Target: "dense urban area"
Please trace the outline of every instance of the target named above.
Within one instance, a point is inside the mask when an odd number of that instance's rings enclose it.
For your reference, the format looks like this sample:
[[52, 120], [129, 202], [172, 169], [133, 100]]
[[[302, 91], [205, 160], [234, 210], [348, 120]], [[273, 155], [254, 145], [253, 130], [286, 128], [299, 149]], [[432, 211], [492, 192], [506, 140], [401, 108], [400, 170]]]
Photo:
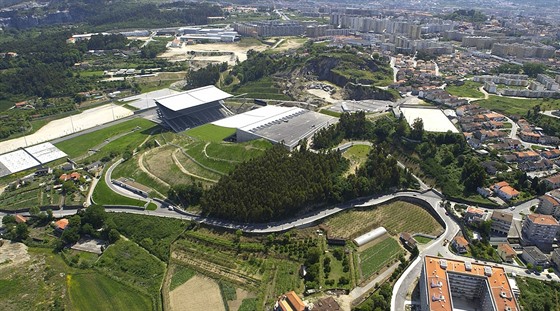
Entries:
[[557, 0], [375, 1], [347, 0], [268, 1], [126, 0], [0, 0], [0, 310], [55, 310], [324, 311], [445, 310], [560, 311], [560, 9]]

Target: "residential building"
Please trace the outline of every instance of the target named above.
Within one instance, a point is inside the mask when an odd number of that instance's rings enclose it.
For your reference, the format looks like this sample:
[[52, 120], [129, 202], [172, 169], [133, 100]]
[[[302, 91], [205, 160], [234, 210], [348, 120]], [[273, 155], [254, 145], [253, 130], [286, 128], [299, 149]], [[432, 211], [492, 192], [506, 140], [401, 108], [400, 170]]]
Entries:
[[556, 175], [551, 176], [543, 179], [543, 181], [549, 189], [553, 189], [560, 188], [560, 174], [556, 174]]
[[522, 151], [513, 153], [517, 156], [518, 160], [518, 162], [527, 162], [531, 161], [531, 162], [540, 160], [540, 155], [536, 152], [531, 150], [529, 151]]
[[496, 210], [497, 211], [493, 211], [491, 218], [492, 222], [491, 226], [491, 230], [497, 233], [501, 234], [506, 235], [509, 233], [510, 229], [513, 219], [513, 214]]
[[554, 159], [560, 157], [560, 150], [558, 149], [550, 149], [552, 150], [548, 150], [541, 153], [541, 156], [548, 159]]
[[538, 210], [537, 208], [538, 213], [546, 215], [553, 215], [557, 220], [560, 216], [560, 201], [559, 199], [547, 194], [544, 195], [539, 197], [539, 203]]
[[516, 257], [516, 253], [514, 249], [507, 243], [498, 244], [497, 251], [498, 254], [504, 262], [512, 263], [515, 257]]
[[[491, 266], [470, 262], [426, 256], [423, 263], [420, 281], [420, 299], [422, 311], [435, 310], [452, 310], [462, 305], [473, 310], [483, 310], [502, 311], [506, 310], [519, 311], [520, 309], [504, 268], [495, 266]], [[494, 287], [493, 284], [501, 284]]]
[[16, 214], [14, 218], [15, 218], [16, 223], [26, 223], [28, 219], [25, 217], [21, 215], [17, 214]]
[[558, 268], [556, 269], [560, 269], [560, 248], [557, 248], [552, 252], [550, 261], [551, 261], [552, 265], [553, 264]]
[[465, 220], [469, 223], [474, 222], [476, 223], [484, 221], [488, 218], [488, 214], [482, 209], [470, 206], [469, 206], [466, 211], [464, 217]]
[[69, 223], [68, 219], [64, 218], [61, 219], [55, 222], [55, 230], [59, 231], [60, 232], [64, 231], [66, 227], [67, 227]]
[[535, 267], [539, 266], [543, 268], [546, 268], [550, 266], [550, 263], [547, 256], [538, 248], [534, 246], [523, 247], [522, 257], [526, 262], [527, 264], [531, 264]]
[[452, 246], [458, 253], [463, 254], [467, 252], [469, 243], [468, 242], [464, 237], [460, 236], [456, 236], [451, 242]]
[[62, 181], [72, 180], [77, 181], [81, 178], [81, 174], [80, 174], [77, 172], [72, 172], [71, 174], [67, 174], [65, 173], [60, 176], [59, 179]]
[[407, 249], [411, 250], [417, 247], [417, 243], [416, 241], [410, 233], [402, 232], [404, 233], [401, 233], [399, 238], [403, 244]]
[[523, 222], [522, 233], [522, 242], [526, 245], [536, 245], [540, 248], [548, 251], [552, 249], [552, 245], [557, 234], [560, 229], [560, 224], [555, 218], [549, 215], [537, 214], [528, 214]]
[[495, 194], [499, 196], [501, 198], [507, 201], [511, 200], [517, 197], [520, 193], [506, 182], [502, 180], [502, 182], [497, 183], [493, 186], [493, 190]]

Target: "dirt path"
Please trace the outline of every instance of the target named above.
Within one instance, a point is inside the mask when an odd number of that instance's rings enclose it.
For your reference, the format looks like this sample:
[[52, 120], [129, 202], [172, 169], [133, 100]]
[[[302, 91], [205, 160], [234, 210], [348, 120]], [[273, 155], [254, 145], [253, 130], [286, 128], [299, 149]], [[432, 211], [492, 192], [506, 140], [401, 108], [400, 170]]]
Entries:
[[138, 159], [138, 163], [139, 167], [143, 172], [147, 174], [152, 178], [158, 182], [168, 187], [172, 187], [169, 184], [162, 180], [158, 177], [153, 174], [147, 170], [143, 163], [143, 160], [144, 156], [147, 152], [146, 153], [142, 153]]
[[181, 171], [182, 172], [187, 175], [199, 179], [210, 182], [215, 183], [216, 183], [219, 181], [211, 179], [196, 175], [186, 170], [181, 163], [177, 160], [176, 155], [176, 153], [180, 151], [178, 148], [177, 150], [172, 153], [172, 157], [173, 161]]

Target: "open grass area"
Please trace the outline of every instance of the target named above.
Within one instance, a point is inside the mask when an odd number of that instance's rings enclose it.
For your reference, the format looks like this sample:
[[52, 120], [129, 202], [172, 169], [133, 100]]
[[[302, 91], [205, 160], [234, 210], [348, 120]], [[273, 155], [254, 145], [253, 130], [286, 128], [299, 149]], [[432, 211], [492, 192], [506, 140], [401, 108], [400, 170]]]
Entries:
[[236, 130], [235, 128], [227, 128], [214, 125], [209, 123], [186, 131], [185, 134], [192, 137], [197, 138], [204, 141], [216, 142], [220, 142], [231, 135], [235, 134]]
[[96, 204], [103, 205], [120, 205], [141, 206], [145, 206], [146, 202], [139, 200], [122, 196], [112, 191], [106, 183], [105, 184], [104, 175], [102, 175], [93, 193], [92, 197]]
[[116, 149], [123, 146], [127, 147], [130, 143], [130, 137], [137, 138], [138, 132], [145, 137], [157, 126], [152, 122], [142, 118], [136, 118], [129, 121], [124, 122], [70, 139], [57, 143], [56, 146], [67, 154], [70, 158], [85, 154], [89, 150], [103, 143], [105, 140], [123, 133], [131, 131], [138, 128], [136, 135], [127, 135], [115, 141], [113, 146], [109, 147], [110, 144], [105, 147]]
[[[169, 190], [168, 186], [160, 182], [141, 170], [138, 164], [138, 160], [140, 155], [139, 153], [132, 158], [119, 164], [114, 170], [112, 174], [112, 179], [117, 179], [121, 177], [125, 177], [135, 181], [136, 182], [151, 188], [165, 196]], [[159, 195], [150, 193], [151, 197], [159, 197]]]
[[[195, 162], [180, 151], [175, 153], [175, 157], [177, 160], [188, 172], [197, 176], [216, 181], [220, 179], [223, 175], [209, 170], [203, 167], [199, 164]], [[207, 182], [199, 178], [193, 177], [197, 180]]]
[[139, 310], [152, 310], [152, 304], [150, 298], [143, 294], [129, 287], [98, 273], [82, 273], [78, 274], [71, 274], [67, 275], [67, 285], [69, 294], [73, 309], [78, 310]]
[[259, 80], [246, 83], [240, 86], [235, 86], [231, 85], [224, 89], [226, 91], [232, 94], [236, 95], [247, 94], [242, 97], [263, 99], [282, 100], [292, 100], [289, 96], [283, 93], [282, 92], [280, 87], [276, 86], [274, 81], [270, 77], [266, 77]]
[[319, 112], [320, 113], [331, 116], [339, 118], [342, 114], [338, 112], [326, 109], [320, 109]]
[[487, 99], [476, 101], [476, 103], [482, 107], [503, 113], [507, 115], [518, 115], [523, 116], [536, 105], [540, 105], [542, 111], [551, 110], [556, 110], [560, 109], [560, 99], [531, 99], [511, 98], [492, 95]]
[[464, 81], [464, 84], [460, 86], [449, 85], [444, 89], [452, 95], [459, 97], [478, 98], [484, 98], [484, 94], [478, 90], [483, 85], [477, 82], [471, 81]]
[[171, 146], [166, 146], [155, 150], [158, 152], [151, 152], [144, 156], [144, 165], [147, 170], [165, 182], [170, 185], [181, 184], [191, 184], [194, 178], [182, 172], [174, 162], [173, 155], [178, 148]]
[[414, 238], [418, 243], [422, 244], [426, 244], [432, 241], [433, 239], [427, 237], [421, 236], [415, 236]]
[[141, 292], [151, 297], [153, 309], [160, 309], [161, 304], [160, 300], [160, 289], [163, 279], [165, 268], [165, 264], [133, 242], [122, 239], [107, 248], [96, 264], [97, 268], [119, 281], [130, 286], [134, 287]]
[[243, 300], [241, 305], [238, 310], [239, 311], [253, 311], [258, 309], [257, 306], [257, 299], [253, 298], [248, 298]]
[[397, 201], [391, 203], [378, 206], [355, 209], [340, 213], [326, 220], [325, 224], [329, 227], [330, 235], [351, 239], [356, 237], [378, 227], [382, 226], [386, 228], [391, 235], [397, 235], [402, 232], [415, 233], [423, 233], [431, 235], [437, 235], [444, 231], [442, 227], [425, 209], [417, 205], [401, 201]]
[[401, 247], [397, 241], [391, 238], [386, 238], [386, 239], [370, 247], [364, 251], [359, 254], [360, 262], [360, 266], [362, 273], [362, 279], [367, 279], [375, 273], [379, 271], [386, 265], [391, 263], [402, 251]]

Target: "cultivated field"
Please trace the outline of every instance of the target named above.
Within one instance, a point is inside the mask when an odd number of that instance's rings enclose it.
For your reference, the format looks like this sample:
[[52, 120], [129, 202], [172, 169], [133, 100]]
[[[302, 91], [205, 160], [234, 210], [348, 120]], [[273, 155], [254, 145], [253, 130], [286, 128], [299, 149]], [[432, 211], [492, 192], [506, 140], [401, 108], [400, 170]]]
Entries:
[[362, 275], [362, 280], [366, 280], [375, 273], [381, 270], [386, 265], [393, 261], [399, 254], [403, 252], [398, 242], [392, 238], [388, 237], [363, 251], [359, 253], [360, 268]]
[[219, 285], [211, 279], [195, 275], [187, 281], [170, 292], [170, 300], [171, 310], [199, 311], [214, 310], [218, 311], [222, 310], [226, 311], [221, 295]]
[[90, 310], [94, 311], [99, 310], [152, 310], [152, 304], [150, 298], [127, 286], [113, 280], [101, 274], [95, 273], [81, 273], [79, 274], [71, 274], [67, 275], [67, 285], [71, 303], [73, 308], [77, 310]]
[[378, 227], [382, 226], [386, 228], [391, 235], [397, 235], [402, 232], [417, 233], [423, 233], [431, 235], [437, 235], [443, 232], [442, 226], [425, 210], [421, 207], [410, 203], [399, 201], [378, 206], [356, 209], [340, 213], [326, 220], [325, 223], [329, 228], [329, 234], [350, 239], [358, 236]]

